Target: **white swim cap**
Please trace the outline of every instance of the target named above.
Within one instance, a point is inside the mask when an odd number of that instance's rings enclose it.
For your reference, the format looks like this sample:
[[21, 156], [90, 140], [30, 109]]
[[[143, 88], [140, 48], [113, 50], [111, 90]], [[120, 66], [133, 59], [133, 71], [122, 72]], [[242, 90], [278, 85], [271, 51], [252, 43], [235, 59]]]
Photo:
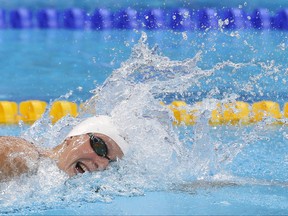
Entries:
[[88, 118], [77, 125], [71, 130], [67, 136], [67, 137], [80, 135], [90, 133], [100, 133], [105, 135], [109, 137], [118, 144], [118, 145], [121, 149], [124, 155], [127, 153], [128, 149], [128, 144], [125, 140], [120, 134], [118, 130], [113, 123], [111, 118], [108, 116], [101, 115], [103, 116], [92, 117]]

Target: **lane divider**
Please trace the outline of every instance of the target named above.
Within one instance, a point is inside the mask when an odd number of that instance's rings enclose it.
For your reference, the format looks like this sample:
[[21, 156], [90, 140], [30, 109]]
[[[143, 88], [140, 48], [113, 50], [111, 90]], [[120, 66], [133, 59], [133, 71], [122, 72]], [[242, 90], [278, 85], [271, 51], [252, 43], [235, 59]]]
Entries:
[[252, 11], [247, 11], [237, 8], [225, 8], [221, 9], [207, 8], [200, 9], [186, 8], [163, 9], [149, 8], [138, 10], [132, 8], [128, 8], [116, 11], [112, 11], [104, 8], [97, 8], [93, 10], [86, 11], [80, 8], [69, 8], [62, 10], [51, 8], [44, 8], [40, 10], [34, 11], [27, 8], [17, 8], [10, 10], [0, 9], [0, 28], [30, 29], [28, 28], [53, 29], [61, 28], [70, 29], [89, 29], [96, 30], [119, 29], [144, 29], [151, 30], [172, 29], [178, 31], [186, 31], [200, 29], [243, 29], [247, 28], [262, 29], [269, 29], [288, 30], [288, 8], [281, 9], [274, 14], [265, 8], [257, 8]]
[[[214, 126], [219, 125], [246, 125], [262, 121], [268, 118], [272, 120], [273, 124], [283, 124], [285, 119], [288, 118], [288, 103], [285, 103], [283, 110], [283, 112], [281, 112], [279, 104], [275, 102], [271, 101], [264, 101], [256, 102], [251, 105], [245, 102], [241, 101], [237, 101], [233, 103], [218, 103], [215, 108], [211, 112], [211, 116], [209, 120], [209, 124]], [[167, 107], [173, 112], [174, 116], [174, 125], [194, 125], [199, 117], [201, 110], [201, 102], [196, 104], [193, 106], [188, 105], [183, 101], [174, 101]]]
[[[16, 124], [20, 122], [18, 121], [22, 121], [25, 123], [30, 124], [34, 122], [40, 118], [47, 110], [47, 103], [43, 101], [35, 100], [21, 102], [18, 107], [17, 103], [9, 101], [0, 101], [0, 124]], [[66, 101], [55, 101], [51, 106], [49, 113], [53, 124], [68, 114], [74, 117], [78, 116], [78, 109], [77, 104], [72, 102]]]
[[77, 113], [78, 108], [76, 103], [65, 101], [57, 101], [52, 104], [50, 112], [50, 116], [53, 124], [54, 123], [56, 122], [60, 119], [65, 116], [69, 114], [70, 115], [74, 117], [75, 117], [79, 114]]
[[[232, 103], [217, 103], [215, 107], [211, 111], [209, 121], [209, 125], [246, 125], [262, 121], [268, 118], [272, 119], [274, 124], [282, 124], [284, 119], [288, 119], [288, 103], [285, 103], [282, 112], [278, 103], [271, 101], [262, 101], [256, 102], [251, 105], [242, 101], [237, 101]], [[48, 104], [46, 102], [38, 100], [27, 100], [19, 103], [19, 106], [16, 102], [10, 101], [0, 101], [0, 124], [16, 124], [21, 121], [25, 123], [30, 124], [36, 121], [47, 111]], [[160, 104], [168, 107], [174, 115], [174, 125], [185, 125], [189, 126], [194, 125], [197, 121], [203, 108], [203, 104], [200, 102], [193, 105], [188, 105], [186, 102], [177, 100], [167, 105], [163, 103]], [[52, 123], [55, 123], [63, 117], [67, 115], [77, 117], [78, 113], [78, 107], [77, 103], [66, 101], [56, 101], [52, 103], [49, 112]], [[81, 103], [79, 109], [81, 109]]]
[[8, 101], [1, 101], [0, 104], [0, 123], [17, 123], [18, 121], [18, 107], [17, 103]]
[[17, 113], [14, 114], [18, 117], [16, 117], [16, 121], [19, 120], [17, 121], [21, 120], [28, 123], [32, 123], [41, 117], [44, 113], [46, 111], [47, 103], [43, 101], [32, 100], [28, 101], [20, 102], [19, 107], [20, 116], [17, 116]]

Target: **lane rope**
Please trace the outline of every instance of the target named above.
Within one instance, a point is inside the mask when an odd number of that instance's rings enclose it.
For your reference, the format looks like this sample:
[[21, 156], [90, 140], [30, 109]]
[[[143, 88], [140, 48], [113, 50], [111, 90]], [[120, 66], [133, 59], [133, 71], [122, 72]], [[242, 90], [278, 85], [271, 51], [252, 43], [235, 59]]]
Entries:
[[210, 29], [244, 29], [248, 28], [261, 29], [267, 29], [288, 30], [288, 8], [281, 9], [274, 14], [267, 9], [263, 8], [257, 8], [250, 12], [237, 8], [226, 8], [222, 9], [206, 8], [201, 9], [185, 8], [163, 9], [150, 8], [138, 10], [131, 8], [127, 8], [122, 10], [114, 11], [102, 8], [95, 9], [90, 11], [79, 8], [69, 8], [62, 10], [51, 8], [46, 8], [35, 11], [27, 8], [18, 8], [11, 10], [0, 9], [0, 28], [3, 29], [7, 28], [24, 29], [36, 28], [45, 29], [57, 29], [61, 28], [68, 29], [89, 29], [96, 30], [119, 29], [142, 29], [153, 30], [170, 29], [178, 31], [185, 31], [201, 29], [205, 30]]
[[[283, 124], [288, 117], [288, 103], [285, 103], [282, 112], [280, 106], [277, 102], [269, 101], [261, 101], [250, 104], [242, 101], [237, 101], [229, 103], [223, 103], [219, 102], [215, 104], [215, 106], [210, 108], [210, 112], [209, 125], [247, 125], [262, 121], [266, 119], [271, 119], [274, 124]], [[18, 103], [11, 101], [0, 101], [0, 124], [17, 124], [21, 121], [25, 123], [30, 124], [39, 119], [48, 109], [48, 105], [46, 102], [38, 100], [29, 100]], [[185, 101], [178, 101], [176, 100], [169, 104], [160, 103], [167, 107], [173, 114], [174, 118], [173, 125], [186, 125], [188, 126], [195, 125], [200, 116], [203, 111], [203, 104], [199, 102], [189, 106]], [[82, 104], [77, 104], [73, 102], [60, 100], [62, 101], [54, 101], [48, 111], [53, 124], [66, 115], [77, 117], [79, 109], [82, 109]]]

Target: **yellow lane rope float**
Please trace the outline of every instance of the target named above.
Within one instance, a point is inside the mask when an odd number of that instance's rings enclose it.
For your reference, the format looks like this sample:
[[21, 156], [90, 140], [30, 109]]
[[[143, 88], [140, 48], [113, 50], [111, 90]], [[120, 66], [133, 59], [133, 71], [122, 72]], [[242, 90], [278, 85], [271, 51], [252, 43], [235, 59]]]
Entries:
[[[236, 101], [229, 103], [217, 103], [214, 109], [212, 107], [209, 123], [211, 125], [224, 125], [228, 124], [233, 125], [245, 125], [258, 122], [268, 118], [274, 120], [274, 124], [282, 124], [284, 119], [288, 118], [288, 103], [285, 104], [282, 112], [278, 103], [271, 101], [262, 101], [251, 104], [241, 101]], [[29, 101], [24, 101], [18, 104], [16, 102], [8, 101], [0, 101], [0, 123], [5, 124], [16, 124], [20, 121], [27, 123], [33, 123], [43, 115], [47, 109], [47, 102], [36, 100], [27, 100]], [[163, 102], [162, 104], [170, 109], [174, 116], [174, 125], [185, 125], [189, 126], [195, 124], [201, 111], [201, 102], [197, 103], [192, 106], [183, 101], [174, 101], [170, 104], [166, 105]], [[63, 117], [69, 114], [71, 116], [76, 117], [78, 114], [78, 106], [76, 103], [67, 101], [56, 101], [52, 103], [49, 113], [53, 124]]]
[[[34, 122], [42, 116], [45, 112], [47, 108], [47, 103], [43, 101], [35, 100], [30, 100], [19, 103], [19, 113], [18, 110], [18, 104], [14, 102], [8, 101], [0, 101], [0, 123], [5, 124], [16, 124], [20, 121], [22, 121], [29, 124]], [[68, 114], [74, 117], [78, 116], [78, 108], [76, 103], [65, 101], [55, 101], [51, 106], [50, 111], [50, 115], [52, 123], [56, 122]]]
[[[262, 121], [268, 118], [274, 120], [273, 124], [281, 124], [283, 119], [288, 117], [288, 103], [284, 104], [283, 115], [281, 112], [279, 104], [275, 102], [271, 101], [264, 101], [256, 102], [251, 105], [245, 102], [241, 101], [237, 101], [229, 103], [217, 103], [215, 107], [211, 112], [211, 116], [208, 122], [212, 125], [223, 125], [227, 124], [234, 125], [245, 125]], [[169, 106], [173, 113], [175, 118], [174, 124], [177, 125], [185, 124], [186, 125], [194, 125], [196, 122], [199, 115], [199, 109], [195, 108], [196, 106], [189, 107], [184, 101], [173, 101]], [[201, 103], [202, 102], [198, 103], [198, 107], [201, 107]]]

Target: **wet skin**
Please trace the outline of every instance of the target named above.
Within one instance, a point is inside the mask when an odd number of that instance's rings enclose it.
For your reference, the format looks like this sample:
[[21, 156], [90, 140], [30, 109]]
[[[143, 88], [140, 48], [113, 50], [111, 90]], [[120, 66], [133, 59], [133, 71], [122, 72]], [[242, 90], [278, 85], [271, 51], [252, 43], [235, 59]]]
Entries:
[[24, 173], [32, 173], [36, 171], [38, 166], [38, 161], [40, 156], [40, 152], [38, 150], [34, 145], [27, 141], [18, 137], [14, 137], [2, 136], [0, 139], [0, 181], [6, 181], [11, 179]]
[[[37, 171], [39, 158], [43, 157], [47, 157], [55, 161], [58, 167], [69, 175], [70, 177], [79, 174], [86, 172], [100, 171], [105, 169], [110, 163], [108, 159], [97, 155], [92, 148], [90, 144], [90, 137], [86, 134], [70, 137], [62, 143], [51, 150], [47, 150], [36, 148], [36, 146], [25, 140], [17, 137], [0, 137], [0, 181], [5, 181], [25, 173], [32, 173]], [[110, 138], [104, 134], [94, 133], [94, 135], [102, 139], [106, 143], [108, 150], [107, 156], [113, 161], [123, 157], [123, 153], [118, 145]]]
[[[84, 135], [75, 136], [67, 138], [63, 143], [54, 149], [53, 150], [55, 154], [51, 156], [56, 160], [56, 162], [59, 168], [64, 171], [70, 176], [76, 175], [80, 173], [98, 171], [104, 170], [109, 164], [109, 160], [96, 154], [92, 148], [90, 144], [90, 137], [86, 134], [82, 134]], [[94, 133], [94, 135], [102, 139], [107, 144], [108, 152], [107, 156], [113, 161], [122, 158], [123, 153], [118, 145], [110, 138], [104, 134]]]

